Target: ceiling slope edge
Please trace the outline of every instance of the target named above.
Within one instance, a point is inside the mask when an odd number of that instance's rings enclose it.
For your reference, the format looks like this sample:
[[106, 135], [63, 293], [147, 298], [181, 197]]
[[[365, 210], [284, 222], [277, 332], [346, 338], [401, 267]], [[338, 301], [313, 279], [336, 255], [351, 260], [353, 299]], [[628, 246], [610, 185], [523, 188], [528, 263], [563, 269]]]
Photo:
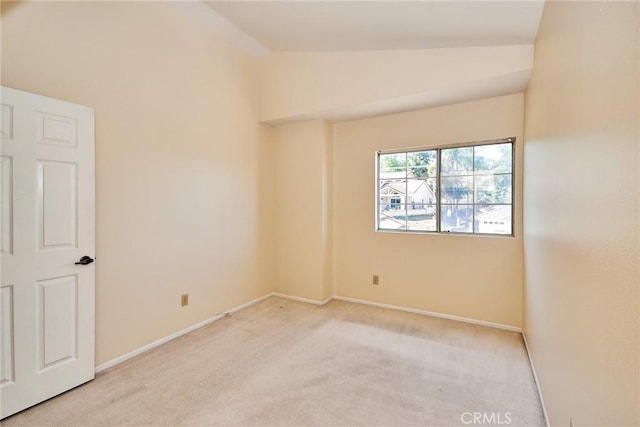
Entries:
[[270, 54], [271, 50], [256, 40], [240, 29], [222, 15], [211, 8], [203, 1], [171, 1], [169, 4], [200, 24], [202, 26], [233, 45], [242, 51], [254, 57], [263, 57]]
[[326, 120], [334, 123], [407, 112], [456, 104], [460, 103], [502, 96], [524, 92], [531, 76], [532, 69], [526, 69], [518, 71], [482, 79], [463, 82], [429, 90], [414, 94], [345, 107], [262, 121], [261, 123], [274, 126], [310, 120]]

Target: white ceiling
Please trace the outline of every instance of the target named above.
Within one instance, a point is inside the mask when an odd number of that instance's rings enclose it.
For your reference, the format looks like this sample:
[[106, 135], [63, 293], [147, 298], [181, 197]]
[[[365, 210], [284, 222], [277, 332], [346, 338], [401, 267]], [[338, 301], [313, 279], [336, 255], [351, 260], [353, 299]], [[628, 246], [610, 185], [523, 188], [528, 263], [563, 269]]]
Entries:
[[241, 1], [208, 1], [207, 5], [248, 36], [270, 51], [372, 50], [441, 48], [469, 46], [488, 46], [526, 44], [534, 43], [545, 0], [475, 1], [399, 1], [395, 0], [381, 1]]

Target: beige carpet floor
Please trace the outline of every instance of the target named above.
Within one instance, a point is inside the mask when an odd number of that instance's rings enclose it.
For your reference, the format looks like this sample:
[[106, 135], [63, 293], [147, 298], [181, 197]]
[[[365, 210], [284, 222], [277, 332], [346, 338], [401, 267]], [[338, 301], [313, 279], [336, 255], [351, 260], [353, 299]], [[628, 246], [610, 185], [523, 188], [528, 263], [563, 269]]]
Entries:
[[102, 373], [94, 381], [2, 421], [4, 426], [205, 426], [463, 426], [473, 416], [462, 414], [477, 412], [493, 415], [494, 425], [511, 420], [510, 426], [543, 426], [544, 422], [531, 371], [521, 336], [516, 333], [385, 309], [338, 301], [334, 301], [322, 307], [273, 297], [164, 345]]

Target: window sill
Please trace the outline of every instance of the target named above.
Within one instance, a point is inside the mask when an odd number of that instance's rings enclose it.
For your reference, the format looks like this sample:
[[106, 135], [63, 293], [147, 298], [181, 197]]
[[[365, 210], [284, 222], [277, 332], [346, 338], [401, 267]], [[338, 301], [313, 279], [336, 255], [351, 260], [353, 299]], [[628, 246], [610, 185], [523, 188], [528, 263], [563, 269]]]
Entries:
[[513, 239], [517, 237], [515, 235], [499, 234], [471, 233], [456, 233], [448, 232], [426, 231], [402, 230], [380, 229], [375, 229], [375, 233], [391, 234], [414, 235], [425, 235], [448, 236], [453, 236], [476, 237], [492, 238], [505, 239]]

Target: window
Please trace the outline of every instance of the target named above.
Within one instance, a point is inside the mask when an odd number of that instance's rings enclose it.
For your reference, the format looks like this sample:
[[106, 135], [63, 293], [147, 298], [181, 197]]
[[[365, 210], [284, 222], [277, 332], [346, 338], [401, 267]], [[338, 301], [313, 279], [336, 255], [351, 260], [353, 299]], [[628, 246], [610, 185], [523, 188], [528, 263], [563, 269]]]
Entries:
[[513, 235], [513, 209], [514, 137], [502, 140], [437, 148], [407, 150], [391, 152], [379, 152], [377, 158], [377, 230], [389, 230], [409, 232], [429, 232]]

